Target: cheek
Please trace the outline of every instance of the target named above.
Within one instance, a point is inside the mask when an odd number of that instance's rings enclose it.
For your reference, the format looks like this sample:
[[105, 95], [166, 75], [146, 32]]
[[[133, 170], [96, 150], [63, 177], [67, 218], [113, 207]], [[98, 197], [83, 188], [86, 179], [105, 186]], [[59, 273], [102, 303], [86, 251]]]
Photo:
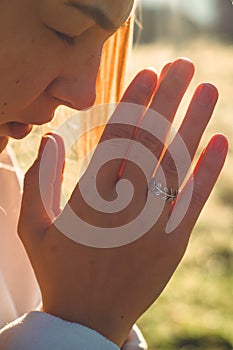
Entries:
[[43, 25], [38, 23], [33, 17], [27, 16], [27, 21], [22, 14], [11, 13], [11, 21], [5, 22], [0, 22], [0, 65], [1, 69], [0, 100], [0, 117], [9, 114], [16, 113], [24, 109], [32, 103], [37, 97], [41, 95], [46, 88], [55, 77], [59, 69], [60, 62], [57, 58], [59, 54], [51, 39], [47, 34]]
[[[10, 1], [0, 2], [0, 75], [1, 79], [0, 90], [0, 115], [1, 121], [23, 110], [29, 106], [40, 96], [55, 77], [59, 69], [58, 51], [51, 40], [42, 24], [38, 22], [35, 12], [29, 8], [29, 2], [26, 0], [12, 0], [13, 6]], [[30, 10], [31, 14], [24, 9]], [[34, 4], [33, 0], [30, 4]]]
[[40, 42], [38, 42], [34, 39], [32, 43], [23, 49], [17, 50], [17, 46], [15, 46], [15, 53], [10, 50], [0, 57], [0, 64], [2, 72], [1, 76], [0, 97], [0, 109], [8, 107], [8, 108], [13, 110], [18, 109], [23, 109], [40, 95], [46, 88], [54, 78], [56, 76], [58, 69], [58, 64], [55, 55], [52, 54], [52, 50], [50, 50], [48, 55], [48, 50], [44, 49]]

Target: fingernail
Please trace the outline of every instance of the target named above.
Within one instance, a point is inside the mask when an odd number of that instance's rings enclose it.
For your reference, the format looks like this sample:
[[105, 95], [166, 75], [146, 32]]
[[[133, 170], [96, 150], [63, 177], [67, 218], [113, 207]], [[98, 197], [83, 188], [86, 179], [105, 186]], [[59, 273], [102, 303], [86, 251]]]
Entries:
[[154, 70], [152, 71], [150, 67], [150, 70], [146, 70], [141, 74], [140, 79], [140, 85], [143, 90], [148, 91], [152, 91], [154, 90], [156, 86], [157, 80], [156, 72]]
[[189, 78], [193, 75], [194, 71], [194, 67], [192, 61], [188, 60], [190, 59], [183, 58], [185, 59], [180, 59], [175, 62], [174, 63], [174, 70], [175, 76], [179, 79], [185, 79]]
[[203, 84], [200, 88], [200, 89], [198, 93], [198, 101], [199, 105], [203, 106], [207, 106], [213, 103], [214, 100], [216, 96], [216, 89], [213, 85], [209, 84]]
[[214, 136], [211, 141], [211, 148], [216, 152], [226, 152], [228, 148], [228, 142], [225, 136], [220, 134]]

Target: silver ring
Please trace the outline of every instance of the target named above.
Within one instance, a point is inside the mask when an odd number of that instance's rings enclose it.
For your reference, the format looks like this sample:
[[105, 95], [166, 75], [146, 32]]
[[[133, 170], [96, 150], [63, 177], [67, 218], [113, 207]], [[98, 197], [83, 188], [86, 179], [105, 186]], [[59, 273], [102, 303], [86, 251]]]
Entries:
[[171, 202], [175, 200], [179, 192], [179, 190], [175, 190], [162, 185], [159, 181], [159, 183], [156, 182], [155, 178], [152, 178], [151, 182], [150, 180], [149, 188], [150, 192], [151, 192], [156, 196], [161, 198], [162, 200]]

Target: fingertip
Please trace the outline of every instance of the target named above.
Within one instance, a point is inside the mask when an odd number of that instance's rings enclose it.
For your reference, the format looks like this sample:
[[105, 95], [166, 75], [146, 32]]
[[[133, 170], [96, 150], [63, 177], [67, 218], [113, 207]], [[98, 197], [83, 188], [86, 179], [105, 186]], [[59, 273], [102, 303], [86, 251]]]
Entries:
[[183, 64], [187, 65], [194, 70], [195, 70], [195, 66], [193, 61], [189, 58], [184, 56], [182, 57], [178, 57], [178, 58], [174, 60], [173, 64], [179, 64], [177, 65]]
[[162, 82], [166, 76], [170, 69], [172, 65], [172, 62], [168, 62], [162, 69], [159, 76], [159, 83], [157, 87], [157, 89]]
[[152, 67], [149, 67], [139, 72], [134, 81], [137, 80], [137, 84], [138, 82], [141, 86], [142, 87], [151, 91], [152, 89], [152, 92], [155, 88], [157, 84], [157, 80], [158, 78], [156, 70]]
[[54, 131], [51, 131], [47, 133], [43, 136], [47, 136], [48, 135], [53, 137], [56, 141], [64, 144], [63, 138], [62, 137], [58, 132]]
[[121, 100], [121, 102], [135, 104], [133, 105], [138, 105], [146, 107], [149, 103], [155, 91], [157, 85], [158, 79], [157, 74], [154, 68], [147, 68], [145, 69], [140, 71], [133, 80], [128, 87], [125, 92]]
[[38, 155], [37, 159], [41, 159], [46, 146], [49, 140], [51, 142], [50, 146], [52, 144], [56, 144], [55, 140], [49, 133], [47, 134], [42, 137], [38, 153]]
[[150, 74], [153, 74], [156, 78], [158, 75], [158, 73], [155, 67], [151, 66], [149, 66], [143, 70], [141, 71], [144, 72], [150, 72]]
[[180, 79], [182, 79], [188, 77], [191, 79], [193, 76], [195, 72], [195, 66], [193, 62], [188, 58], [184, 57], [183, 57], [176, 59], [172, 64], [171, 69], [173, 69], [176, 77]]
[[54, 132], [49, 132], [45, 135], [48, 135], [52, 137], [55, 141], [57, 143], [58, 149], [59, 154], [61, 158], [65, 158], [65, 146], [64, 141], [62, 137], [59, 133], [52, 131]]
[[169, 63], [166, 63], [163, 67], [161, 71], [160, 76], [162, 76], [166, 75], [170, 68], [171, 68], [172, 64], [172, 62], [167, 62]]
[[214, 84], [210, 83], [201, 83], [197, 88], [196, 92], [197, 96], [197, 100], [199, 104], [200, 105], [206, 107], [216, 104], [219, 97], [219, 93], [217, 88]]
[[6, 136], [2, 136], [4, 137], [0, 137], [0, 153], [5, 149], [9, 140], [10, 139]]
[[228, 152], [229, 144], [227, 137], [223, 134], [215, 134], [211, 139], [208, 146], [212, 151], [220, 153], [226, 153]]

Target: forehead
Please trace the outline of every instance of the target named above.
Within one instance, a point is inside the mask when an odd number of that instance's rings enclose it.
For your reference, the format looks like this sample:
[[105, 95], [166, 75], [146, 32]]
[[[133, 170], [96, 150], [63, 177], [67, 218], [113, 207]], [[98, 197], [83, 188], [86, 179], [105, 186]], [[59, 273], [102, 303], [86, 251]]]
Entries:
[[[119, 27], [126, 21], [130, 14], [132, 10], [134, 4], [134, 0], [71, 0], [70, 2], [80, 4], [78, 5], [82, 5], [98, 10], [96, 11], [101, 10], [108, 18], [114, 26]], [[65, 3], [69, 3], [69, 1], [70, 0], [66, 0]]]

